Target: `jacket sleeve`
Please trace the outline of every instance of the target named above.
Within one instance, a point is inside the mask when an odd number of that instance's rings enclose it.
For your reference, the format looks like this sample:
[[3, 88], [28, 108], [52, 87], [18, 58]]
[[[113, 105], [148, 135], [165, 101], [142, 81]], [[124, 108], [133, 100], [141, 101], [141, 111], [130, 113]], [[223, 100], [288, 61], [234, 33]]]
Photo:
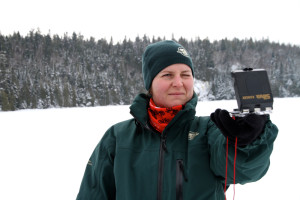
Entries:
[[[237, 146], [237, 153], [235, 169], [236, 170], [235, 183], [243, 184], [256, 181], [262, 178], [266, 173], [269, 167], [270, 163], [270, 158], [273, 148], [273, 144], [278, 134], [278, 130], [276, 126], [269, 119], [265, 126], [264, 131], [255, 141], [243, 148]], [[225, 181], [226, 161], [226, 138], [222, 135], [220, 131], [213, 122], [209, 119], [208, 125], [208, 129], [207, 133], [210, 155], [211, 157], [210, 162], [210, 166], [215, 175], [220, 177]], [[234, 163], [235, 149], [234, 145], [228, 144], [228, 158], [227, 181], [228, 184], [233, 184], [234, 168]]]
[[77, 196], [76, 200], [115, 200], [115, 185], [113, 169], [114, 157], [115, 141], [114, 136], [110, 128], [104, 135], [100, 142], [96, 147], [91, 156], [86, 167], [85, 172], [81, 184], [79, 192]]

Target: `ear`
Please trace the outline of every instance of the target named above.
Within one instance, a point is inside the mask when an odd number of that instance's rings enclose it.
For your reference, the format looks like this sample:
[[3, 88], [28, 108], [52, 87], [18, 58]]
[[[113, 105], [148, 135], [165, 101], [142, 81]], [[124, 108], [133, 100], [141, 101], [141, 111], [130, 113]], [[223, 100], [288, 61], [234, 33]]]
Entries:
[[152, 92], [152, 88], [151, 86], [147, 94], [148, 97], [151, 98], [153, 93]]

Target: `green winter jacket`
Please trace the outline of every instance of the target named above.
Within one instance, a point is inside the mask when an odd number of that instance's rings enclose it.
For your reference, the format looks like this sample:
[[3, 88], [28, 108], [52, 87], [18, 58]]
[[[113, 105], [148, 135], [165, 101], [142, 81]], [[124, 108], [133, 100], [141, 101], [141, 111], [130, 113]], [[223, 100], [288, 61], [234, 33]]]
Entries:
[[[147, 111], [149, 100], [145, 94], [140, 94], [136, 98], [130, 108], [131, 112], [134, 118], [117, 124], [108, 129], [90, 157], [81, 185], [77, 200], [203, 200], [224, 200], [224, 186], [226, 163], [226, 140], [209, 117], [195, 117], [195, 109], [197, 102], [196, 94], [173, 119], [161, 134], [157, 132], [149, 125]], [[270, 157], [278, 130], [275, 125], [268, 121], [263, 132], [258, 139], [246, 147], [237, 149], [236, 174], [236, 183], [243, 184], [259, 180], [266, 174], [270, 163]], [[233, 172], [234, 146], [229, 145], [228, 168], [228, 185], [233, 183]]]

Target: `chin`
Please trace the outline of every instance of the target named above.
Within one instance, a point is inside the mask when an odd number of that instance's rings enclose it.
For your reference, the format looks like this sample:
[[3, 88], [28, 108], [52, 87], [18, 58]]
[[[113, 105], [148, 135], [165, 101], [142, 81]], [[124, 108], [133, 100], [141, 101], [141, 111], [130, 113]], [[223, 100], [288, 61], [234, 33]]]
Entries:
[[167, 107], [171, 107], [181, 105], [183, 105], [187, 102], [180, 100], [175, 100], [177, 101], [172, 101], [172, 103], [169, 103]]
[[[186, 100], [186, 98], [179, 98], [173, 99], [175, 98], [171, 98], [165, 97], [167, 98], [159, 99], [154, 99], [155, 104], [160, 107], [170, 108], [171, 107], [181, 105], [187, 104], [185, 103], [189, 100]], [[163, 101], [160, 101], [161, 100]]]

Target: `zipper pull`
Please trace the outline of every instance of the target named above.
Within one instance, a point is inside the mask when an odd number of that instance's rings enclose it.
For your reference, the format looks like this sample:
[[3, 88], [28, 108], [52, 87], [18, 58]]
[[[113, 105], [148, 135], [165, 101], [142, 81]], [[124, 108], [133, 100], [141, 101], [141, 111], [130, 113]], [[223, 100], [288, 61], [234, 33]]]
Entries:
[[180, 169], [182, 172], [182, 174], [186, 183], [188, 181], [188, 179], [185, 173], [183, 162], [182, 160], [179, 160], [179, 165]]
[[162, 147], [165, 152], [168, 153], [167, 147], [166, 144], [166, 138], [164, 137], [162, 137]]

